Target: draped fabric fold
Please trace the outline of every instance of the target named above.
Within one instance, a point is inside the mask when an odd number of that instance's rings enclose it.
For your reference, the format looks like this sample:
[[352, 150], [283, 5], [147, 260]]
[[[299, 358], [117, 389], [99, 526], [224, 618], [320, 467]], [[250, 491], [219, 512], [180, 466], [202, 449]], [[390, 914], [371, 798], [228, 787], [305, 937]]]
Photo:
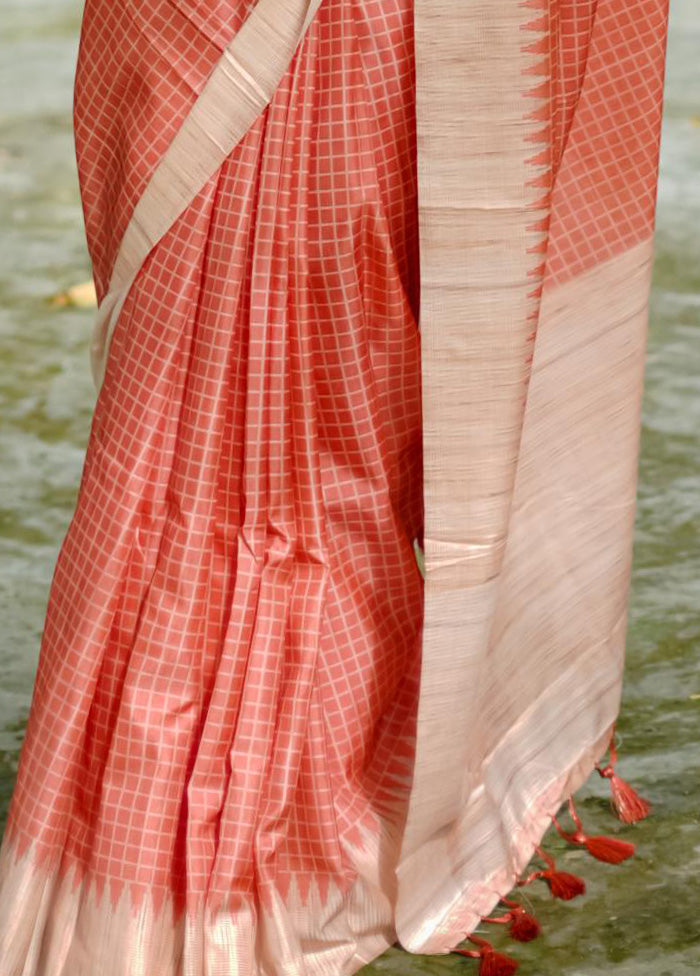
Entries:
[[76, 509], [56, 562], [28, 724], [0, 859], [0, 971], [6, 976], [170, 976], [351, 974], [397, 940], [411, 952], [444, 953], [455, 947], [514, 885], [557, 809], [584, 781], [603, 752], [619, 708], [631, 557], [667, 12], [664, 0], [87, 0], [81, 30], [74, 103], [76, 151], [86, 231], [99, 302], [90, 351], [97, 396]]

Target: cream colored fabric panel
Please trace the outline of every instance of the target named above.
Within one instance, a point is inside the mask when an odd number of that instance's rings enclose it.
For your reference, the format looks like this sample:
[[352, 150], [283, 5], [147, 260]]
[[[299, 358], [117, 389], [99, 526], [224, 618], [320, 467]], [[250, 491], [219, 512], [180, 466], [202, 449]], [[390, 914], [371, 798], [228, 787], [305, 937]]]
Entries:
[[532, 251], [545, 236], [531, 227], [548, 215], [538, 206], [543, 191], [529, 184], [548, 169], [532, 163], [541, 122], [523, 117], [542, 101], [525, 97], [534, 80], [524, 72], [536, 62], [535, 56], [524, 52], [525, 28], [533, 13], [518, 3], [494, 4], [486, 0], [417, 0], [415, 7], [419, 211], [421, 242], [421, 327], [425, 501], [425, 555], [428, 619], [433, 588], [483, 582], [497, 574], [502, 556], [529, 365], [530, 316], [537, 311], [537, 266], [541, 258]]
[[474, 693], [487, 662], [488, 641], [498, 594], [498, 576], [503, 560], [530, 364], [531, 334], [539, 303], [541, 226], [548, 213], [541, 201], [543, 191], [532, 182], [549, 174], [547, 164], [534, 163], [542, 122], [525, 116], [544, 103], [527, 95], [537, 82], [531, 71], [538, 58], [523, 49], [540, 35], [523, 29], [534, 19], [532, 10], [519, 3], [494, 3], [489, 0], [415, 0], [419, 218], [421, 241], [421, 331], [425, 525], [425, 615], [415, 772], [404, 839], [399, 889], [398, 926], [403, 941], [422, 950], [418, 926], [436, 923], [416, 915], [414, 898], [425, 851], [443, 834], [446, 842], [470, 789], [464, 778], [478, 775], [479, 758], [472, 746], [473, 718], [478, 711]]
[[[544, 293], [503, 563], [498, 580], [455, 592], [437, 587], [426, 620], [426, 658], [420, 712], [421, 765], [413, 793], [411, 847], [405, 847], [399, 867], [398, 935], [405, 948], [427, 953], [448, 951], [510, 889], [560, 804], [587, 776], [606, 745], [620, 703], [636, 493], [636, 481], [652, 248], [649, 240], [560, 287]], [[471, 591], [484, 599], [477, 619], [469, 599]], [[452, 751], [462, 756], [463, 770], [453, 772]]]
[[[530, 349], [526, 338], [532, 327], [527, 316], [537, 307], [530, 295], [536, 285], [530, 276], [535, 262], [527, 249], [534, 243], [526, 228], [536, 217], [524, 207], [481, 211], [475, 206], [456, 206], [451, 202], [442, 208], [421, 209], [422, 261], [421, 330], [423, 377], [424, 468], [426, 505], [425, 548], [428, 586], [455, 586], [486, 581], [496, 573], [501, 560], [521, 424]], [[423, 177], [430, 191], [436, 176], [433, 170]]]
[[91, 367], [94, 381], [98, 391], [102, 383], [112, 334], [128, 291], [151, 248], [157, 243], [227, 157], [271, 99], [322, 0], [258, 0], [257, 4], [222, 55], [199, 96], [153, 174], [135, 208], [115, 261], [108, 291], [100, 305], [92, 330]]

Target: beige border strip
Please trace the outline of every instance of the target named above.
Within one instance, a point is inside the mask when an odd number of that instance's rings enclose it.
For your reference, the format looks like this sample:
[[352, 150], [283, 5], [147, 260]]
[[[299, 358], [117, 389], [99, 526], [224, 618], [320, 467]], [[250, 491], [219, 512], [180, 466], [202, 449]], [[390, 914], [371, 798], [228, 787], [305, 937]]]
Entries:
[[[569, 281], [544, 291], [503, 563], [497, 579], [474, 587], [460, 582], [453, 592], [437, 586], [425, 620], [425, 655], [418, 720], [418, 751], [408, 817], [397, 873], [396, 930], [404, 949], [429, 954], [449, 951], [510, 890], [549, 823], [548, 818], [591, 771], [618, 711], [625, 651], [628, 590], [631, 565], [652, 246], [650, 238]], [[582, 763], [574, 785], [568, 776], [576, 763]]]
[[93, 325], [90, 357], [93, 379], [98, 392], [102, 384], [112, 335], [126, 296], [148, 253], [168, 230], [239, 142], [272, 98], [322, 0], [260, 0], [225, 50], [171, 144], [156, 168], [135, 208], [122, 240], [113, 268], [108, 291], [101, 302]]
[[[549, 202], [546, 193], [551, 167], [540, 111], [548, 105], [538, 91], [541, 54], [524, 49], [543, 37], [543, 27], [531, 28], [534, 11], [523, 3], [496, 3], [492, 0], [415, 0], [416, 100], [421, 281], [421, 341], [423, 418], [425, 597], [421, 676], [414, 776], [400, 858], [407, 865], [443, 833], [447, 837], [465, 805], [465, 776], [478, 775], [473, 738], [475, 713], [474, 687], [485, 664], [507, 538], [532, 352], [532, 331], [537, 321]], [[414, 910], [416, 875], [405, 866], [399, 877], [397, 925], [404, 947], [416, 947], [426, 936]], [[429, 925], [432, 906], [421, 905]]]

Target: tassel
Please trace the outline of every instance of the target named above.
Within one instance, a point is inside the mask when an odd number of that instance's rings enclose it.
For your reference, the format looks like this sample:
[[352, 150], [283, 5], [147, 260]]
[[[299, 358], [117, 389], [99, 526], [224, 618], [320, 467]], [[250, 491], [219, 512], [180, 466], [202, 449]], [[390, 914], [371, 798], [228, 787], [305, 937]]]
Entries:
[[508, 924], [511, 937], [522, 942], [529, 942], [538, 937], [541, 932], [541, 928], [537, 919], [518, 903], [504, 898], [503, 903], [510, 909], [504, 916], [482, 918], [484, 922]]
[[609, 777], [604, 773], [600, 773], [610, 779], [611, 792], [613, 805], [620, 820], [628, 824], [634, 824], [644, 819], [649, 815], [652, 805], [633, 788], [631, 784], [613, 772]]
[[577, 829], [571, 833], [562, 828], [556, 817], [552, 819], [559, 834], [568, 841], [586, 847], [590, 854], [600, 860], [608, 863], [617, 864], [621, 863], [633, 855], [635, 851], [635, 845], [630, 842], [606, 836], [594, 836], [590, 837], [583, 832], [581, 821], [576, 811], [572, 800], [569, 799], [569, 811]]
[[604, 836], [595, 836], [586, 839], [586, 846], [589, 852], [599, 860], [613, 864], [619, 864], [631, 857], [635, 851], [635, 846], [633, 843], [618, 839]]
[[584, 881], [576, 876], [567, 872], [557, 870], [553, 858], [540, 848], [536, 848], [537, 852], [541, 858], [547, 862], [548, 868], [544, 870], [537, 870], [526, 878], [518, 882], [518, 886], [523, 886], [540, 879], [547, 883], [553, 897], [567, 901], [584, 894], [586, 889]]
[[644, 819], [650, 814], [651, 804], [635, 790], [630, 783], [618, 775], [614, 770], [614, 766], [617, 761], [617, 754], [614, 739], [615, 733], [614, 728], [609, 748], [610, 760], [606, 766], [597, 765], [596, 769], [600, 776], [610, 781], [612, 801], [616, 813], [620, 820], [628, 824], [634, 824]]
[[528, 942], [533, 940], [539, 936], [541, 932], [541, 926], [537, 919], [531, 914], [527, 912], [524, 908], [520, 907], [518, 910], [514, 910], [512, 919], [509, 931], [511, 936], [518, 941], [524, 942]]
[[498, 952], [486, 941], [475, 936], [468, 936], [470, 941], [479, 948], [475, 950], [459, 949], [453, 950], [461, 955], [480, 959], [478, 976], [514, 976], [520, 964], [510, 957]]
[[571, 900], [576, 897], [585, 893], [585, 884], [583, 880], [572, 874], [561, 871], [543, 871], [540, 875], [548, 884], [553, 897], [563, 900]]
[[479, 969], [479, 976], [513, 976], [516, 972], [519, 966], [518, 962], [510, 957], [492, 950], [482, 953]]

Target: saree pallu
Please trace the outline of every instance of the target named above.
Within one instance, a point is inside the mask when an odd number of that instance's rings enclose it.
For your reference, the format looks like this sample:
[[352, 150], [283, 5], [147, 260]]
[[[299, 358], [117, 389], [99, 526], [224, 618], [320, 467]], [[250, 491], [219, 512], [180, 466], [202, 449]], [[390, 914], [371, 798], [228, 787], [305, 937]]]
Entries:
[[667, 14], [663, 0], [89, 0], [82, 23], [74, 102], [76, 149], [86, 230], [99, 304], [90, 353], [97, 395], [77, 504], [55, 566], [29, 717], [0, 858], [0, 970], [4, 976], [219, 976], [351, 974], [396, 941], [413, 953], [444, 953], [455, 947], [515, 884], [559, 806], [585, 781], [607, 746], [620, 701], [632, 544]]

